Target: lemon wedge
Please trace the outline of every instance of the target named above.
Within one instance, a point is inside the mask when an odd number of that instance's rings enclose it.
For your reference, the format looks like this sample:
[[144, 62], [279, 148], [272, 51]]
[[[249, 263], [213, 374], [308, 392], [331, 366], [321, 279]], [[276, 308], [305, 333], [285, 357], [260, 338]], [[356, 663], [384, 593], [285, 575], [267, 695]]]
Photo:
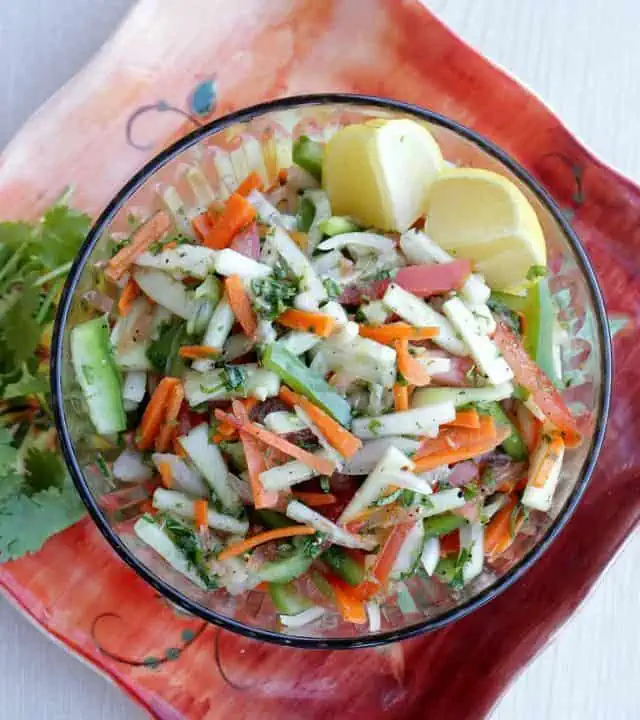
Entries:
[[373, 120], [344, 127], [337, 131], [327, 144], [324, 155], [322, 172], [323, 184], [335, 215], [349, 215], [364, 226], [373, 226], [383, 230], [404, 232], [425, 212], [430, 188], [444, 163], [438, 144], [425, 126], [408, 119], [387, 120]]
[[523, 286], [531, 266], [546, 266], [547, 255], [543, 232], [535, 211], [521, 190], [507, 178], [491, 171], [475, 168], [450, 168], [442, 171], [430, 189], [426, 228], [429, 236], [441, 247], [455, 256], [472, 260], [476, 271], [483, 274], [490, 288], [502, 290], [515, 290]]

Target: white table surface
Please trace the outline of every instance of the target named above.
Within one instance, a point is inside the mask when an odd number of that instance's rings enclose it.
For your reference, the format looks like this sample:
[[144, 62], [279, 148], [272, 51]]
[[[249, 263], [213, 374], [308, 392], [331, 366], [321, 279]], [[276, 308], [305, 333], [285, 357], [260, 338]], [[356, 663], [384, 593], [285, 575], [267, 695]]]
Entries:
[[[640, 54], [639, 50], [640, 4], [637, 0], [425, 0], [427, 4], [474, 46], [507, 68], [542, 96], [589, 146], [604, 159], [640, 182]], [[515, 682], [495, 710], [492, 720], [629, 720], [640, 717], [640, 659], [638, 623], [640, 592], [640, 538], [637, 533], [577, 616]], [[0, 145], [4, 145], [30, 112], [87, 61], [124, 15], [131, 0], [3, 0], [0, 4]], [[144, 714], [118, 691], [46, 639], [0, 599], [0, 718], [13, 720], [140, 719]]]

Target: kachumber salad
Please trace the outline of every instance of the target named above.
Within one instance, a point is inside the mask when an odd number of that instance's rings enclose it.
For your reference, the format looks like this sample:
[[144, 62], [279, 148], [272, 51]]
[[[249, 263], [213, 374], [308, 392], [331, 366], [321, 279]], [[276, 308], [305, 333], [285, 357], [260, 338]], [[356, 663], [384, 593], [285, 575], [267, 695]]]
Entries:
[[456, 593], [480, 574], [485, 564], [508, 550], [531, 511], [549, 512], [566, 450], [581, 443], [579, 428], [560, 395], [563, 334], [546, 278], [546, 248], [541, 226], [529, 201], [509, 179], [487, 170], [450, 166], [426, 126], [411, 120], [372, 120], [340, 129], [324, 144], [304, 136], [281, 147], [275, 174], [258, 155], [244, 180], [236, 188], [221, 183], [216, 196], [201, 171], [187, 171], [197, 205], [189, 210], [173, 187], [164, 191], [165, 207], [138, 225], [102, 266], [104, 280], [118, 299], [110, 312], [73, 327], [70, 338], [72, 364], [96, 432], [122, 449], [108, 471], [121, 483], [148, 483], [153, 496], [134, 526], [138, 537], [199, 588], [241, 594], [255, 589], [268, 592], [283, 626], [302, 627], [335, 607], [346, 621], [381, 629], [381, 606], [396, 600], [401, 609], [413, 606], [405, 581], [413, 575], [433, 577]]

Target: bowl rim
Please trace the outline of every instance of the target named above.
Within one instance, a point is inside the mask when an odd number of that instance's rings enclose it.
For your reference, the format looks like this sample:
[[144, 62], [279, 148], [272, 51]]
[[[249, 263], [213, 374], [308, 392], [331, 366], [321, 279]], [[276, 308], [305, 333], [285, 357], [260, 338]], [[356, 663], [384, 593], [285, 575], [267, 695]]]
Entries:
[[[213, 624], [244, 636], [274, 644], [309, 649], [350, 649], [376, 646], [410, 638], [440, 628], [462, 618], [497, 597], [518, 580], [542, 555], [565, 526], [583, 495], [591, 477], [604, 440], [608, 420], [612, 389], [612, 352], [610, 332], [602, 293], [594, 270], [578, 237], [553, 199], [537, 180], [516, 161], [491, 141], [467, 127], [443, 115], [419, 106], [388, 98], [346, 93], [320, 93], [289, 96], [257, 104], [233, 112], [204, 124], [175, 142], [148, 161], [114, 196], [93, 225], [75, 259], [64, 286], [54, 325], [51, 354], [51, 386], [54, 417], [63, 456], [75, 486], [92, 519], [117, 555], [160, 594], [183, 610]], [[150, 570], [131, 552], [110, 525], [89, 488], [76, 456], [66, 420], [63, 403], [62, 380], [64, 334], [74, 294], [86, 263], [103, 232], [125, 202], [158, 170], [204, 138], [235, 124], [252, 120], [268, 112], [307, 107], [315, 105], [350, 105], [398, 111], [447, 129], [470, 141], [504, 165], [532, 192], [551, 215], [566, 237], [586, 280], [594, 310], [602, 356], [602, 387], [598, 412], [599, 419], [590, 450], [585, 459], [582, 474], [560, 512], [539, 542], [526, 553], [522, 559], [496, 582], [463, 603], [432, 619], [422, 621], [401, 629], [353, 637], [319, 638], [287, 634], [253, 627], [214, 611], [189, 598]]]

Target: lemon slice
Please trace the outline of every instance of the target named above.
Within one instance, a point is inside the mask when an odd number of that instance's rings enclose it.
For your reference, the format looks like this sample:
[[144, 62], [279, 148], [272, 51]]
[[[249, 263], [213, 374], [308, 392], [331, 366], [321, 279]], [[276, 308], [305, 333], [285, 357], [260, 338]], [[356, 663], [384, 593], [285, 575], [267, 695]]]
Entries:
[[489, 286], [502, 290], [514, 290], [522, 287], [531, 266], [546, 266], [546, 247], [541, 225], [533, 208], [521, 190], [507, 178], [491, 171], [474, 168], [450, 168], [442, 171], [430, 190], [426, 230], [430, 237], [441, 247], [457, 257], [467, 258], [473, 261], [475, 270], [483, 274]]
[[416, 122], [406, 119], [374, 120], [345, 127], [337, 131], [326, 145], [322, 172], [323, 184], [330, 200], [333, 214], [351, 216], [364, 226], [373, 226], [383, 230], [404, 232], [425, 212], [429, 190], [443, 163], [439, 146], [427, 128]]

